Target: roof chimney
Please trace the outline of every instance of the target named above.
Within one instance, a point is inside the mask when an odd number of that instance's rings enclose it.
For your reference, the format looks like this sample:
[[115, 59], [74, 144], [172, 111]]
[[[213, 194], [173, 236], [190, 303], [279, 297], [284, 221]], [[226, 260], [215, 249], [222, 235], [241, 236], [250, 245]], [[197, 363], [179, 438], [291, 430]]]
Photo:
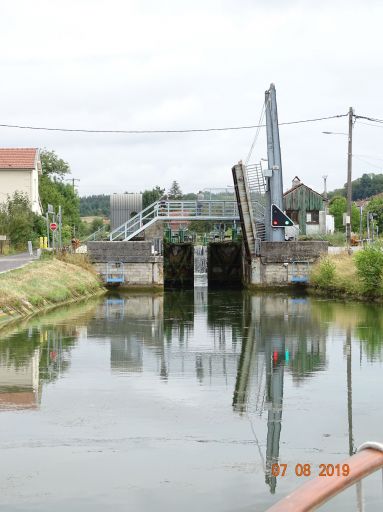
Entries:
[[292, 188], [295, 188], [301, 184], [301, 181], [298, 176], [295, 176], [293, 180], [292, 181]]

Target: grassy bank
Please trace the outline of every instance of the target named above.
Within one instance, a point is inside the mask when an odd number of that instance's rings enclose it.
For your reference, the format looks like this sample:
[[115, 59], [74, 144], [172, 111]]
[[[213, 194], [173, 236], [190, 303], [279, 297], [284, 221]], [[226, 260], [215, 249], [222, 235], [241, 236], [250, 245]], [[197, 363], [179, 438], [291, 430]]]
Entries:
[[352, 297], [365, 300], [383, 300], [383, 253], [381, 247], [377, 246], [371, 246], [351, 255], [343, 254], [323, 257], [317, 264], [313, 266], [310, 277], [310, 290], [330, 296], [348, 297]]
[[102, 292], [103, 286], [98, 276], [83, 261], [80, 265], [56, 259], [51, 259], [34, 262], [24, 267], [0, 275], [0, 327], [10, 319], [27, 316], [54, 306], [95, 295]]

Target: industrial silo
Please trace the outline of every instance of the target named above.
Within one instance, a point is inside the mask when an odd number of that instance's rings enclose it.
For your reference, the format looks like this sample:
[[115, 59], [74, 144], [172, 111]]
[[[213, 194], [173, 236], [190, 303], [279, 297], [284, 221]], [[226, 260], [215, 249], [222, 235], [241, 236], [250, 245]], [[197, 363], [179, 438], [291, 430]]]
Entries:
[[112, 231], [123, 224], [142, 210], [142, 193], [115, 193], [110, 196], [110, 204], [111, 226]]

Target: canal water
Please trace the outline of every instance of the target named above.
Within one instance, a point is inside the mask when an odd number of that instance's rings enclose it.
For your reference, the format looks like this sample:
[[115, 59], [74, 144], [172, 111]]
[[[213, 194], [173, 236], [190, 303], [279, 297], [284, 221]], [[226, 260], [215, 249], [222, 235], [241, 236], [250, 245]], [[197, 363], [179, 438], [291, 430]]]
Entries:
[[[338, 464], [366, 440], [383, 441], [382, 391], [383, 387], [383, 310], [379, 306], [328, 301], [290, 295], [251, 295], [245, 292], [209, 291], [204, 286], [191, 291], [167, 292], [163, 294], [112, 294], [101, 299], [56, 310], [4, 331], [0, 343], [0, 511], [153, 511], [262, 511], [308, 479], [295, 474], [307, 463], [313, 476], [319, 473], [319, 464]], [[368, 511], [382, 511], [382, 477], [378, 472], [363, 482], [363, 500]], [[357, 511], [357, 489], [351, 488], [322, 510]], [[269, 469], [275, 463], [287, 464], [286, 476], [274, 477]]]

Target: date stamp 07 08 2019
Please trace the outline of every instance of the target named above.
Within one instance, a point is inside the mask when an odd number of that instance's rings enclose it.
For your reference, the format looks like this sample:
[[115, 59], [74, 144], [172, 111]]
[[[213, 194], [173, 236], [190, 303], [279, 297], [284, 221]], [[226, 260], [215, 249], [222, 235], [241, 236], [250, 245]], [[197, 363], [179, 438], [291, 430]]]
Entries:
[[[336, 476], [337, 477], [345, 477], [349, 476], [350, 472], [350, 468], [348, 464], [321, 464], [317, 467], [310, 464], [303, 464], [297, 463], [294, 468], [295, 474], [298, 477], [307, 477], [311, 476], [330, 477]], [[287, 475], [289, 469], [288, 464], [276, 463], [271, 465], [271, 474], [276, 477], [283, 477]]]

